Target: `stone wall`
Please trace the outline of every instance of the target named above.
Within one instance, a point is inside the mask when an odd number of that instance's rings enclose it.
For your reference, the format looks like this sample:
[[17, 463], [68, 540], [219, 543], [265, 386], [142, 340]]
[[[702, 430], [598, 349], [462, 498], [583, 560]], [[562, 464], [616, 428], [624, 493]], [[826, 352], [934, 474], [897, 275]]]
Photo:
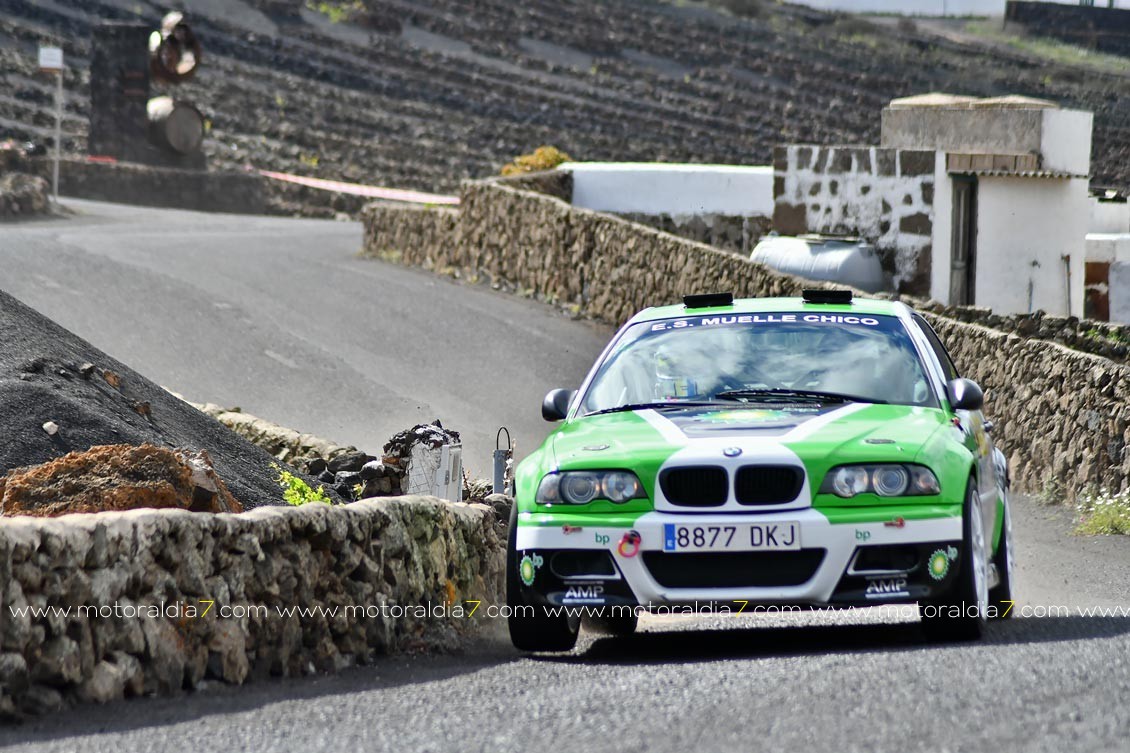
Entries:
[[[575, 208], [556, 198], [487, 181], [465, 185], [460, 211], [371, 205], [363, 211], [366, 254], [493, 284], [563, 306], [575, 314], [618, 324], [646, 306], [678, 302], [685, 293], [729, 290], [742, 297], [796, 296], [802, 288], [821, 285], [780, 274], [743, 258], [610, 215]], [[1066, 318], [1044, 326], [1040, 317], [1002, 318], [982, 309], [952, 309], [911, 300], [926, 311], [954, 352], [960, 368], [982, 383], [989, 396], [987, 411], [996, 423], [994, 437], [1009, 457], [1018, 488], [1035, 493], [1051, 478], [1060, 479], [1070, 500], [1090, 483], [1111, 490], [1126, 489], [1130, 478], [1130, 368], [1109, 359], [1021, 335], [1038, 333], [1051, 338], [1074, 336], [1083, 347], [1092, 342], [1117, 343], [1117, 331], [1106, 330], [1096, 339], [1080, 333], [1089, 324]], [[1014, 324], [1016, 334], [981, 326], [988, 321]], [[959, 314], [964, 322], [929, 311]]]
[[1007, 456], [1016, 488], [1031, 492], [1061, 488], [1069, 500], [1090, 486], [1119, 492], [1130, 487], [1130, 367], [1092, 354], [1079, 352], [1053, 342], [1031, 339], [973, 324], [924, 313], [949, 349], [963, 375], [978, 381], [986, 390], [986, 413], [994, 422], [993, 437]]
[[611, 215], [572, 207], [567, 202], [537, 193], [518, 190], [491, 180], [465, 184], [459, 210], [370, 204], [364, 211], [365, 254], [461, 276], [533, 296], [582, 315], [618, 323], [645, 306], [679, 301], [687, 291], [732, 290], [740, 295], [799, 294], [802, 282], [735, 255]]
[[327, 439], [278, 425], [239, 410], [227, 409], [212, 403], [199, 404], [186, 400], [190, 405], [211, 416], [243, 438], [262, 448], [280, 461], [305, 470], [310, 461], [316, 459], [327, 461], [342, 455], [359, 452], [356, 447], [339, 445]]
[[748, 257], [762, 237], [771, 229], [771, 220], [766, 217], [711, 214], [693, 215], [668, 215], [626, 214], [621, 216], [630, 221], [647, 225], [668, 233]]
[[774, 229], [785, 235], [812, 233], [859, 236], [872, 243], [879, 252], [897, 290], [904, 294], [929, 295], [934, 210], [935, 154], [931, 151], [901, 150], [872, 147], [835, 147], [791, 145], [776, 148], [774, 154]]
[[457, 647], [460, 637], [481, 622], [484, 610], [469, 618], [470, 599], [498, 605], [502, 597], [504, 546], [489, 507], [450, 503], [424, 496], [365, 500], [344, 506], [263, 507], [241, 515], [146, 510], [65, 516], [53, 519], [8, 517], [0, 528], [0, 717], [48, 712], [73, 702], [102, 702], [122, 696], [175, 693], [212, 679], [238, 684], [257, 677], [298, 675], [335, 670], [396, 650]]
[[45, 214], [50, 211], [50, 184], [43, 178], [16, 172], [8, 172], [0, 175], [0, 222], [27, 218]]

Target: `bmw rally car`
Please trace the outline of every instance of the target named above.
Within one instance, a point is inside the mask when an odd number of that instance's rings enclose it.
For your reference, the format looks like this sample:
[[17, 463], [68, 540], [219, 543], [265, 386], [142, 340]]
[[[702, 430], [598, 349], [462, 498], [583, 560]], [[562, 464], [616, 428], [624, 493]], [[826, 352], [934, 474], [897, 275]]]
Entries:
[[1006, 464], [991, 442], [980, 387], [960, 375], [938, 337], [922, 317], [900, 302], [853, 300], [849, 291], [805, 291], [803, 299], [735, 299], [729, 294], [688, 296], [683, 305], [645, 309], [617, 332], [578, 391], [555, 390], [545, 397], [543, 416], [563, 423], [517, 468], [508, 546], [507, 589], [510, 634], [517, 648], [533, 651], [569, 650], [576, 642], [581, 613], [615, 634], [633, 631], [639, 611], [678, 606], [685, 610], [748, 611], [751, 606], [844, 607], [917, 602], [925, 631], [934, 638], [977, 638], [989, 617], [1007, 615], [1011, 603], [1012, 549]]

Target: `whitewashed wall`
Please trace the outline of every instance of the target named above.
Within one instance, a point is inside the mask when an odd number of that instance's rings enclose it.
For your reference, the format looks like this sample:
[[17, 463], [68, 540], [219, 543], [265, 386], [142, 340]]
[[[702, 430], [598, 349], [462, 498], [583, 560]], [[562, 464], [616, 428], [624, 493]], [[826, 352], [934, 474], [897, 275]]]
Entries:
[[[1083, 315], [1085, 240], [1089, 218], [1088, 180], [1084, 179], [1043, 179], [981, 176], [978, 183], [978, 194], [975, 303], [1003, 314], [1024, 313], [1038, 309], [1053, 315]], [[1064, 254], [1070, 256], [1070, 283], [1063, 259]], [[1068, 288], [1071, 302], [1070, 312], [1067, 306]], [[1031, 308], [1029, 302], [1029, 283], [1032, 288]]]
[[580, 163], [563, 164], [559, 169], [569, 171], [573, 179], [573, 206], [605, 212], [679, 216], [708, 214], [770, 217], [773, 213], [773, 168], [769, 166], [748, 166], [642, 163]]

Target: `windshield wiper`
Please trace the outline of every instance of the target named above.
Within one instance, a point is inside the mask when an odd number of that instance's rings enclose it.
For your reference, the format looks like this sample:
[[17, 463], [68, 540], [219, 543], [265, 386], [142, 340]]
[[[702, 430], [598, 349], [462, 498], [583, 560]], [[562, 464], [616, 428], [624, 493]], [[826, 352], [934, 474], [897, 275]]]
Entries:
[[654, 409], [679, 409], [689, 407], [718, 407], [718, 402], [696, 401], [669, 401], [665, 402], [647, 402], [626, 404], [595, 411], [584, 414], [586, 416], [598, 415], [619, 412]]
[[779, 388], [767, 389], [741, 389], [724, 391], [713, 396], [714, 399], [723, 400], [757, 401], [772, 402], [807, 401], [818, 402], [838, 402], [842, 403], [851, 402], [879, 404], [887, 404], [887, 401], [833, 392], [787, 389]]

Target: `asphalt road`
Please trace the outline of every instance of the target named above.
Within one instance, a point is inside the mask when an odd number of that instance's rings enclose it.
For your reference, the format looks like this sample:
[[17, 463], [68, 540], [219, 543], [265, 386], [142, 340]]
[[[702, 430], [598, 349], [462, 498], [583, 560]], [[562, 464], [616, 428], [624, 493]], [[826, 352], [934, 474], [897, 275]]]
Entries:
[[[528, 658], [508, 648], [502, 625], [457, 656], [395, 657], [333, 676], [253, 683], [240, 689], [214, 684], [178, 699], [139, 699], [82, 709], [0, 730], [0, 744], [28, 751], [342, 751], [595, 751], [832, 750], [839, 751], [1127, 751], [1130, 745], [1130, 538], [1074, 538], [1069, 513], [1018, 497], [1014, 514], [1018, 552], [1018, 600], [1028, 616], [993, 624], [986, 640], [975, 644], [927, 645], [914, 621], [865, 612], [758, 617], [650, 618], [637, 636], [618, 640], [585, 635], [574, 653]], [[535, 400], [547, 383], [577, 378], [606, 334], [537, 305], [351, 256], [359, 241], [355, 226], [312, 222], [195, 216], [82, 205], [97, 217], [0, 229], [1, 286], [167, 384], [213, 400], [236, 401], [270, 418], [272, 405], [289, 412], [280, 420], [311, 428], [331, 414], [344, 439], [364, 435], [383, 398], [429, 395], [428, 411], [448, 406], [519, 427], [527, 398]], [[427, 365], [401, 365], [391, 347], [407, 337], [445, 344], [437, 350], [405, 344], [402, 359], [427, 355]], [[480, 349], [502, 349], [504, 366], [495, 366]], [[1079, 609], [1119, 608], [1114, 614], [1083, 616]], [[296, 363], [284, 371], [267, 349]], [[140, 217], [139, 224], [123, 224], [124, 212]]]
[[158, 383], [194, 401], [241, 407], [255, 416], [377, 453], [396, 431], [436, 419], [463, 435], [466, 469], [489, 479], [497, 428], [508, 426], [522, 454], [541, 443], [550, 428], [540, 417], [541, 398], [552, 387], [577, 386], [610, 335], [608, 327], [572, 321], [548, 306], [415, 270], [356, 257], [362, 243], [359, 223], [194, 213], [67, 200], [76, 217], [0, 226], [0, 287]]

